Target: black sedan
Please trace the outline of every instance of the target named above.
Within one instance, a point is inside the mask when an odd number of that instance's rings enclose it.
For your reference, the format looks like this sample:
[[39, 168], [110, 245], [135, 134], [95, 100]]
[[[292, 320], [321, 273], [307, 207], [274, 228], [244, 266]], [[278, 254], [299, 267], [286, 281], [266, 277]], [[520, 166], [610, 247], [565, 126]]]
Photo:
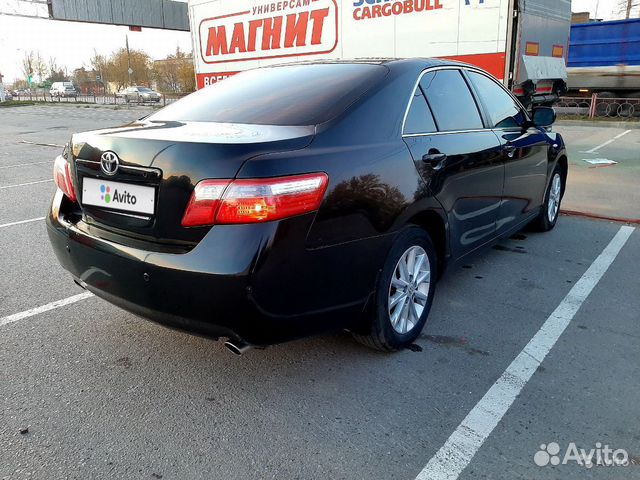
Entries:
[[437, 279], [446, 266], [530, 224], [543, 231], [555, 227], [567, 177], [567, 156], [562, 138], [548, 129], [555, 119], [553, 110], [545, 106], [528, 113], [504, 86], [478, 68], [446, 61], [411, 59], [291, 64], [246, 71], [193, 94], [145, 118], [125, 126], [76, 134], [55, 162], [54, 175], [58, 187], [47, 219], [48, 233], [58, 259], [80, 286], [123, 308], [166, 325], [216, 338], [227, 337], [227, 346], [237, 354], [251, 346], [262, 346], [334, 329], [348, 329], [364, 344], [387, 352], [405, 347], [419, 335], [428, 317]]

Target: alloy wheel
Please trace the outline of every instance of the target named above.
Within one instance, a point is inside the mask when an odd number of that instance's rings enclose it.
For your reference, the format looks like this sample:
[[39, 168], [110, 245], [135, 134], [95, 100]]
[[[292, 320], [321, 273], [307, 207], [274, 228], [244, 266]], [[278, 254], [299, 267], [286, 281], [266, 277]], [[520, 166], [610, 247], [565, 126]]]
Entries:
[[388, 312], [392, 327], [398, 334], [405, 334], [412, 330], [418, 322], [428, 301], [431, 277], [431, 268], [428, 256], [425, 250], [419, 246], [412, 246], [404, 252], [396, 264], [389, 289], [388, 300]]
[[555, 173], [553, 177], [549, 193], [547, 208], [547, 214], [549, 222], [554, 222], [555, 219], [558, 213], [561, 195], [561, 179], [559, 173]]

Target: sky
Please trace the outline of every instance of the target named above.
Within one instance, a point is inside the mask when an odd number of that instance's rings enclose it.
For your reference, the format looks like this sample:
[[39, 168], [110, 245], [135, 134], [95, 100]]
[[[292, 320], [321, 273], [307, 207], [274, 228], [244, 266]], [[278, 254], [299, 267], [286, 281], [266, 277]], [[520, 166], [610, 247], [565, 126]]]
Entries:
[[[178, 44], [183, 51], [191, 52], [192, 48], [190, 33], [146, 28], [142, 28], [142, 32], [132, 32], [126, 27], [16, 17], [0, 14], [0, 72], [4, 77], [3, 81], [7, 84], [24, 77], [21, 65], [26, 52], [39, 51], [47, 64], [50, 57], [55, 57], [57, 64], [67, 68], [70, 74], [75, 69], [83, 66], [88, 67], [88, 63], [95, 50], [100, 54], [109, 54], [125, 45], [125, 34], [129, 36], [129, 48], [143, 50], [154, 59], [160, 59], [173, 52]], [[2, 12], [2, 0], [0, 0], [0, 12]]]
[[[620, 0], [572, 0], [572, 12], [578, 12], [589, 11], [592, 18], [599, 18], [605, 20], [614, 20], [623, 18], [620, 13]], [[640, 12], [637, 6], [632, 11], [632, 16], [637, 18]], [[634, 5], [638, 3], [637, 1], [633, 1]]]
[[[21, 61], [26, 52], [38, 50], [47, 63], [50, 57], [55, 57], [57, 64], [67, 68], [70, 73], [76, 68], [87, 66], [95, 50], [101, 54], [109, 54], [125, 45], [125, 35], [129, 35], [130, 48], [145, 50], [154, 59], [159, 59], [174, 51], [179, 44], [181, 50], [192, 51], [190, 33], [143, 28], [141, 32], [131, 32], [125, 27], [15, 17], [0, 14], [0, 71], [4, 76], [4, 83], [11, 83], [17, 78], [22, 78]], [[606, 20], [618, 18], [618, 0], [572, 0], [572, 11], [590, 11], [593, 17], [597, 16]], [[7, 5], [12, 0], [0, 0], [0, 12], [3, 12], [3, 3]]]

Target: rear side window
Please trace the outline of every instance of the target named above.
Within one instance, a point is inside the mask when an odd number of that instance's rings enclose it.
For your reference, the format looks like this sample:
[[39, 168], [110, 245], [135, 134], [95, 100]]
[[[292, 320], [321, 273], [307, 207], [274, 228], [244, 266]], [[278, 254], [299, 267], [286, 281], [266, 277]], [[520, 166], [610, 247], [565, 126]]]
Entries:
[[386, 76], [388, 70], [386, 66], [370, 64], [328, 64], [290, 65], [245, 71], [196, 92], [148, 117], [149, 121], [192, 121], [284, 125], [314, 125], [330, 120], [346, 110], [350, 105], [374, 85]]
[[526, 119], [520, 107], [508, 93], [503, 90], [497, 83], [486, 76], [475, 72], [468, 72], [468, 75], [490, 118], [493, 128], [506, 128], [517, 127], [523, 123]]
[[414, 134], [431, 133], [437, 131], [436, 126], [431, 112], [424, 96], [420, 88], [418, 87], [411, 103], [405, 122], [403, 134]]
[[437, 70], [424, 75], [419, 83], [427, 98], [440, 131], [450, 131], [476, 129], [483, 129], [483, 124], [475, 101], [461, 73], [457, 70]]

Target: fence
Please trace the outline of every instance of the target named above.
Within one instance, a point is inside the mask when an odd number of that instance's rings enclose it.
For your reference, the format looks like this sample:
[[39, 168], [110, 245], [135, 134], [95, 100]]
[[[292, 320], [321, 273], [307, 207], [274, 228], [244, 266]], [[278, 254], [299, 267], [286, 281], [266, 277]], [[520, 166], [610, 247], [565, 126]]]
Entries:
[[[622, 120], [640, 120], [640, 98], [611, 98], [601, 97], [594, 93], [591, 97], [563, 97], [553, 106], [559, 115], [572, 117], [593, 119], [598, 118], [616, 118]], [[102, 95], [79, 95], [75, 97], [52, 97], [46, 92], [19, 94], [14, 100], [54, 103], [84, 103], [110, 105], [125, 105], [125, 99], [114, 94]], [[130, 101], [131, 104], [165, 106], [183, 97], [187, 94], [169, 94], [163, 94], [159, 102], [138, 102]]]
[[613, 98], [601, 97], [594, 93], [591, 97], [563, 97], [553, 106], [559, 115], [587, 118], [591, 119], [600, 118], [616, 118], [622, 120], [640, 120], [640, 98]]
[[[125, 99], [115, 94], [99, 95], [86, 95], [80, 94], [75, 97], [53, 97], [49, 94], [45, 92], [18, 94], [18, 96], [13, 96], [13, 100], [22, 101], [31, 101], [51, 103], [73, 103], [84, 104], [88, 103], [92, 104], [113, 105], [123, 105], [127, 103]], [[138, 105], [154, 105], [165, 106], [185, 96], [187, 94], [163, 94], [158, 102], [146, 102], [130, 100], [129, 104]]]

